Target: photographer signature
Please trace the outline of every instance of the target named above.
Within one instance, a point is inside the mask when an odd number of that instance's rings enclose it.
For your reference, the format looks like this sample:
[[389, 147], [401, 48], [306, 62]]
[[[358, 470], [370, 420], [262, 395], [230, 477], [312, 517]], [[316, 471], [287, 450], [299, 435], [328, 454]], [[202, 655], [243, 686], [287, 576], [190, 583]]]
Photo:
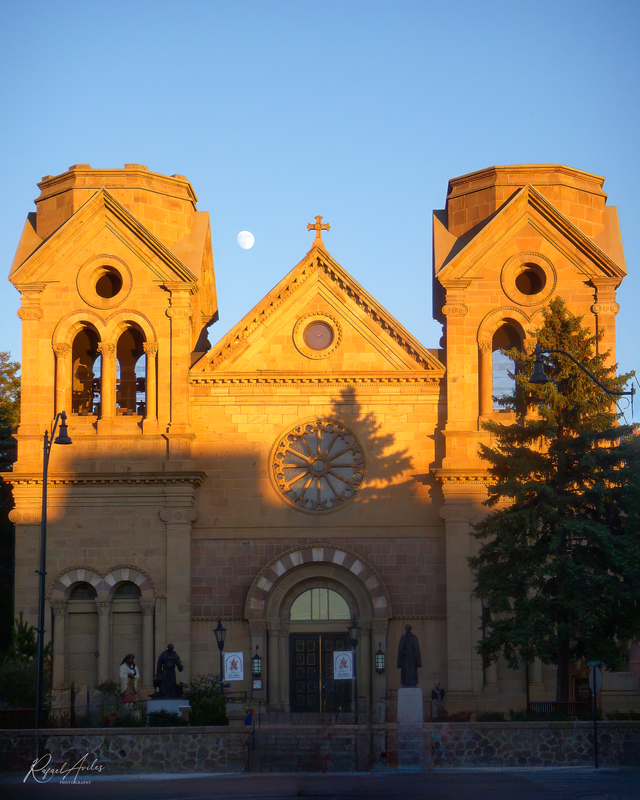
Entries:
[[91, 763], [88, 762], [89, 754], [87, 753], [72, 766], [66, 762], [60, 767], [51, 767], [51, 754], [45, 754], [33, 762], [23, 781], [26, 782], [31, 775], [37, 783], [47, 783], [55, 776], [62, 776], [61, 781], [63, 782], [72, 775], [73, 777], [67, 782], [72, 783], [76, 783], [82, 772], [95, 772], [100, 773], [105, 769], [103, 765], [99, 764], [96, 757]]

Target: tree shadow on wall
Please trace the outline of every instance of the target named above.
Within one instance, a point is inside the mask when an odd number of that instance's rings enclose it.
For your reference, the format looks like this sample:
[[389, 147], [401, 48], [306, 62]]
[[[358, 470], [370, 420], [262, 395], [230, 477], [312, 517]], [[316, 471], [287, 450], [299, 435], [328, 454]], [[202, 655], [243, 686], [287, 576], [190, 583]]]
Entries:
[[408, 421], [407, 414], [400, 411], [387, 412], [387, 416], [393, 418], [385, 426], [374, 412], [364, 410], [355, 389], [346, 387], [333, 402], [331, 418], [337, 422], [341, 422], [353, 431], [363, 445], [365, 453], [365, 477], [362, 487], [357, 490], [359, 503], [367, 503], [391, 497], [408, 497], [413, 493], [407, 485], [415, 483], [410, 473], [413, 467], [413, 459], [408, 448], [399, 446], [393, 428], [400, 429], [402, 421]]

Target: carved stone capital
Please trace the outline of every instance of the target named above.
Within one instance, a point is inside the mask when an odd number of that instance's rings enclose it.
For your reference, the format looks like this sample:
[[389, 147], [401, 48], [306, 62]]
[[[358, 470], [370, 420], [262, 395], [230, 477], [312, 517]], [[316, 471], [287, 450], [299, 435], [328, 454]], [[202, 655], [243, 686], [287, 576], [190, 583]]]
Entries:
[[484, 355], [490, 355], [492, 352], [492, 343], [490, 342], [480, 342], [479, 344], [479, 348], [480, 352]]
[[143, 616], [153, 616], [155, 609], [155, 600], [140, 600], [140, 604]]
[[106, 358], [115, 358], [116, 352], [116, 342], [102, 342], [98, 344], [98, 351]]
[[20, 319], [25, 320], [40, 320], [43, 316], [44, 312], [41, 308], [34, 306], [26, 306], [18, 309], [17, 314]]
[[64, 343], [62, 344], [58, 344], [53, 346], [54, 353], [57, 359], [61, 359], [67, 356], [71, 350], [71, 345]]
[[249, 622], [250, 632], [252, 636], [261, 636], [265, 634], [267, 625], [265, 621], [256, 620], [252, 620]]
[[111, 603], [109, 602], [95, 600], [96, 606], [99, 616], [106, 616], [110, 614], [111, 610]]
[[197, 517], [196, 511], [192, 508], [164, 508], [160, 510], [159, 515], [162, 520], [167, 523], [180, 524], [188, 524], [194, 522]]
[[55, 601], [51, 603], [51, 607], [53, 612], [54, 618], [59, 618], [64, 616], [66, 609], [66, 601]]
[[158, 352], [158, 344], [153, 342], [147, 342], [143, 343], [143, 352], [148, 356], [155, 357]]
[[467, 316], [469, 308], [463, 303], [456, 304], [446, 303], [442, 308], [442, 313], [446, 316]]
[[371, 629], [372, 637], [375, 639], [380, 636], [383, 641], [385, 639], [388, 631], [388, 620], [373, 620]]
[[14, 509], [9, 514], [9, 520], [15, 524], [39, 524], [42, 519], [41, 511], [24, 511], [24, 512]]
[[173, 319], [186, 318], [191, 318], [193, 315], [193, 309], [189, 308], [177, 308], [173, 306], [167, 309], [166, 314], [169, 318]]
[[592, 313], [596, 315], [604, 314], [607, 315], [615, 315], [619, 312], [620, 308], [619, 304], [617, 302], [602, 304], [604, 303], [594, 303], [591, 308]]
[[537, 342], [536, 338], [530, 337], [525, 337], [523, 340], [523, 346], [524, 350], [527, 355], [531, 355], [534, 353]]

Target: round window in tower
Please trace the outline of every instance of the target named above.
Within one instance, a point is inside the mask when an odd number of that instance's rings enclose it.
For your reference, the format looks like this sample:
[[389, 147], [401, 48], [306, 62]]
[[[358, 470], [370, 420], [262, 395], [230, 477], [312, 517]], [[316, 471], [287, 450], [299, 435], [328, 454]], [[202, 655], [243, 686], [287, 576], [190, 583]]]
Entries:
[[111, 267], [104, 267], [102, 273], [97, 279], [95, 287], [96, 294], [103, 299], [110, 299], [115, 297], [121, 290], [123, 285], [123, 281], [121, 276], [117, 270]]
[[546, 276], [543, 270], [535, 264], [525, 264], [522, 270], [515, 280], [516, 288], [524, 295], [531, 296], [539, 294], [545, 288], [546, 282]]
[[532, 252], [521, 252], [510, 257], [503, 266], [501, 272], [501, 283], [503, 291], [508, 298], [519, 306], [534, 306], [543, 304], [552, 296], [557, 280], [557, 273], [551, 261], [545, 256], [540, 253]]

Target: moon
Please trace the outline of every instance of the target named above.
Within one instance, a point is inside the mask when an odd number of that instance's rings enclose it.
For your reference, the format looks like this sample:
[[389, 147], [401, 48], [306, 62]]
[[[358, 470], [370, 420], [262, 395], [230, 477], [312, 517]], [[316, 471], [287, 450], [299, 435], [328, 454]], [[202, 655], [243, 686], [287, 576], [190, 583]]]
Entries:
[[255, 240], [253, 234], [248, 231], [242, 231], [237, 235], [237, 239], [239, 246], [243, 249], [250, 249], [254, 244]]

